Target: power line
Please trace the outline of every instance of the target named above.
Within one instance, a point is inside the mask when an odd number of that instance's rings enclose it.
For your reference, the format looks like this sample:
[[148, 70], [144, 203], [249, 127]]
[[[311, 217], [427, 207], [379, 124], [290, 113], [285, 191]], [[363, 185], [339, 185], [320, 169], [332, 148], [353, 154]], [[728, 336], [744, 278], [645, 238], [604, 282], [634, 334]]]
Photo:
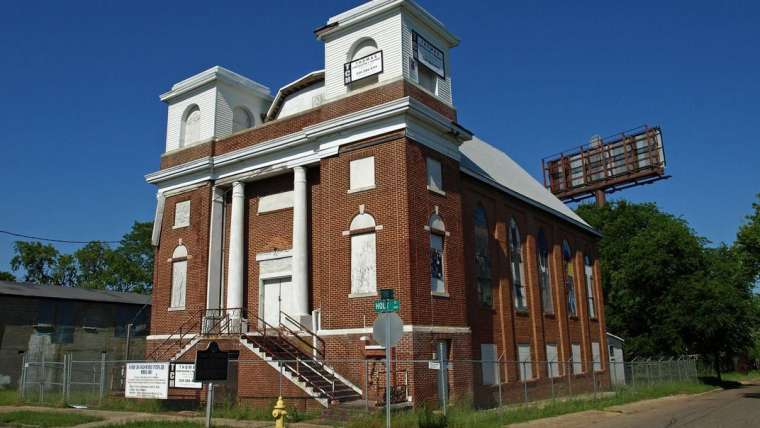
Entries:
[[0, 234], [4, 234], [16, 237], [41, 241], [70, 244], [87, 244], [91, 242], [108, 243], [120, 243], [120, 241], [111, 241], [97, 240], [85, 241], [67, 240], [48, 238], [27, 235], [8, 231], [4, 230], [0, 230]]

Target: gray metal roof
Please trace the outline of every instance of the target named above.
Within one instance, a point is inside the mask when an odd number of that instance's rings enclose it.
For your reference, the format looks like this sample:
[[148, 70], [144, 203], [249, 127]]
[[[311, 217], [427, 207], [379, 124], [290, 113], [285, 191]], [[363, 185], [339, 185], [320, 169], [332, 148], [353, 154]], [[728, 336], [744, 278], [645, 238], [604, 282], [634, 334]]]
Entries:
[[134, 293], [117, 292], [111, 291], [69, 287], [44, 285], [6, 281], [0, 281], [0, 295], [9, 295], [44, 298], [75, 300], [91, 301], [128, 304], [143, 305], [151, 303], [151, 296]]
[[564, 219], [594, 234], [599, 235], [599, 233], [514, 161], [504, 152], [473, 136], [473, 139], [465, 142], [459, 147], [463, 156], [459, 166], [464, 172], [478, 179], [486, 182], [518, 198], [547, 212]]

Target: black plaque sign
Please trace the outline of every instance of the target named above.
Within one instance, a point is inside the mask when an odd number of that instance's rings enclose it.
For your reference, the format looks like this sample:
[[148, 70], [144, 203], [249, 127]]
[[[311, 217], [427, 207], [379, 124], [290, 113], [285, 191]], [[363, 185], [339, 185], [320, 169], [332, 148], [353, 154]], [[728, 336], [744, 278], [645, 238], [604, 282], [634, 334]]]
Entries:
[[225, 381], [227, 378], [227, 373], [229, 357], [229, 353], [220, 350], [216, 342], [211, 342], [206, 350], [198, 351], [196, 355], [195, 368], [195, 382]]

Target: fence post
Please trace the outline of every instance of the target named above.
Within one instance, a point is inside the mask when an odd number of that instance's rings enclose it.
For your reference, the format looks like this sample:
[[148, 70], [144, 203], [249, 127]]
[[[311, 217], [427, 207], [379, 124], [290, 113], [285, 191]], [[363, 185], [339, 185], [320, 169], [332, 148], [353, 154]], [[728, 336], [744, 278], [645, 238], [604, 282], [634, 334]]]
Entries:
[[44, 386], [46, 382], [45, 363], [45, 356], [43, 351], [41, 358], [40, 369], [41, 374], [40, 381], [40, 403], [44, 403]]
[[369, 394], [368, 387], [368, 361], [365, 357], [364, 364], [364, 391], [365, 409], [368, 413], [369, 411], [369, 399], [368, 392]]
[[554, 377], [554, 373], [552, 368], [554, 363], [555, 362], [548, 362], [550, 383], [551, 385], [551, 392], [552, 400], [556, 399], [555, 398]]
[[573, 367], [571, 366], [572, 362], [572, 358], [571, 360], [568, 360], [568, 365], [566, 366], [566, 370], [568, 381], [568, 395], [572, 397], [572, 383]]
[[63, 371], [62, 378], [61, 391], [63, 398], [64, 405], [67, 401], [67, 384], [68, 358], [68, 354], [63, 354]]
[[597, 390], [596, 377], [596, 373], [595, 369], [592, 363], [592, 367], [591, 369], [592, 373], [593, 389], [593, 397], [595, 401], [597, 397]]
[[100, 375], [99, 390], [99, 394], [98, 403], [101, 404], [103, 399], [105, 387], [106, 357], [106, 352], [101, 352]]
[[501, 358], [503, 354], [498, 358], [497, 363], [497, 381], [499, 398], [498, 399], [499, 403], [499, 407], [503, 406], [502, 392], [501, 371], [502, 370], [501, 363]]
[[528, 401], [527, 382], [525, 368], [525, 363], [526, 362], [522, 361], [520, 362], [521, 368], [521, 379], [523, 383], [524, 395], [524, 402], [528, 403], [526, 402]]
[[22, 357], [21, 374], [19, 382], [19, 386], [18, 395], [21, 401], [25, 400], [26, 376], [27, 366], [26, 361], [27, 357], [27, 353], [21, 353]]

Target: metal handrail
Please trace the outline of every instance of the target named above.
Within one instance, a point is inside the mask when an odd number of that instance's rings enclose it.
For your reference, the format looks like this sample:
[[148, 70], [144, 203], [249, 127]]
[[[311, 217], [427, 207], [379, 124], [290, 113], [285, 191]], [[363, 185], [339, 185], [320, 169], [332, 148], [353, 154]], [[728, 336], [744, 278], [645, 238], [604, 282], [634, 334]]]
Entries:
[[[146, 358], [148, 360], [154, 359], [155, 356], [162, 355], [166, 351], [165, 346], [166, 344], [173, 345], [175, 341], [178, 341], [181, 350], [183, 346], [183, 339], [197, 327], [200, 320], [199, 321], [198, 315], [202, 313], [203, 309], [198, 309], [192, 312], [194, 313], [186, 319], [179, 327], [155, 348]], [[185, 331], [183, 330], [191, 320], [195, 322]]]
[[315, 351], [320, 358], [324, 358], [324, 340], [305, 326], [283, 311], [280, 311], [280, 315], [285, 318], [285, 320], [296, 326], [301, 331], [316, 339], [318, 343], [322, 345], [320, 350], [320, 346], [315, 346], [302, 338], [281, 321], [280, 326], [288, 331], [292, 335], [302, 343], [311, 349]]
[[[333, 374], [333, 380], [328, 379], [321, 373], [307, 364], [305, 360], [294, 354], [283, 346], [277, 346], [293, 359], [289, 364], [288, 359], [282, 364], [290, 369], [296, 376], [305, 381], [311, 386], [319, 390], [329, 398], [334, 400], [335, 378]], [[295, 371], [292, 366], [292, 362], [302, 363], [312, 371], [327, 381], [331, 383], [332, 389], [332, 393], [314, 384], [306, 377], [301, 373], [297, 366]], [[268, 328], [277, 331], [277, 336], [290, 344], [290, 341], [283, 335], [281, 330], [274, 327], [263, 319], [258, 316], [254, 316], [264, 327], [263, 333], [257, 324], [256, 329], [263, 337], [269, 337], [266, 333]], [[312, 359], [311, 361], [315, 361], [319, 363], [324, 367], [324, 364], [317, 360]], [[267, 348], [262, 342], [260, 346]], [[270, 347], [270, 353], [274, 354]]]

